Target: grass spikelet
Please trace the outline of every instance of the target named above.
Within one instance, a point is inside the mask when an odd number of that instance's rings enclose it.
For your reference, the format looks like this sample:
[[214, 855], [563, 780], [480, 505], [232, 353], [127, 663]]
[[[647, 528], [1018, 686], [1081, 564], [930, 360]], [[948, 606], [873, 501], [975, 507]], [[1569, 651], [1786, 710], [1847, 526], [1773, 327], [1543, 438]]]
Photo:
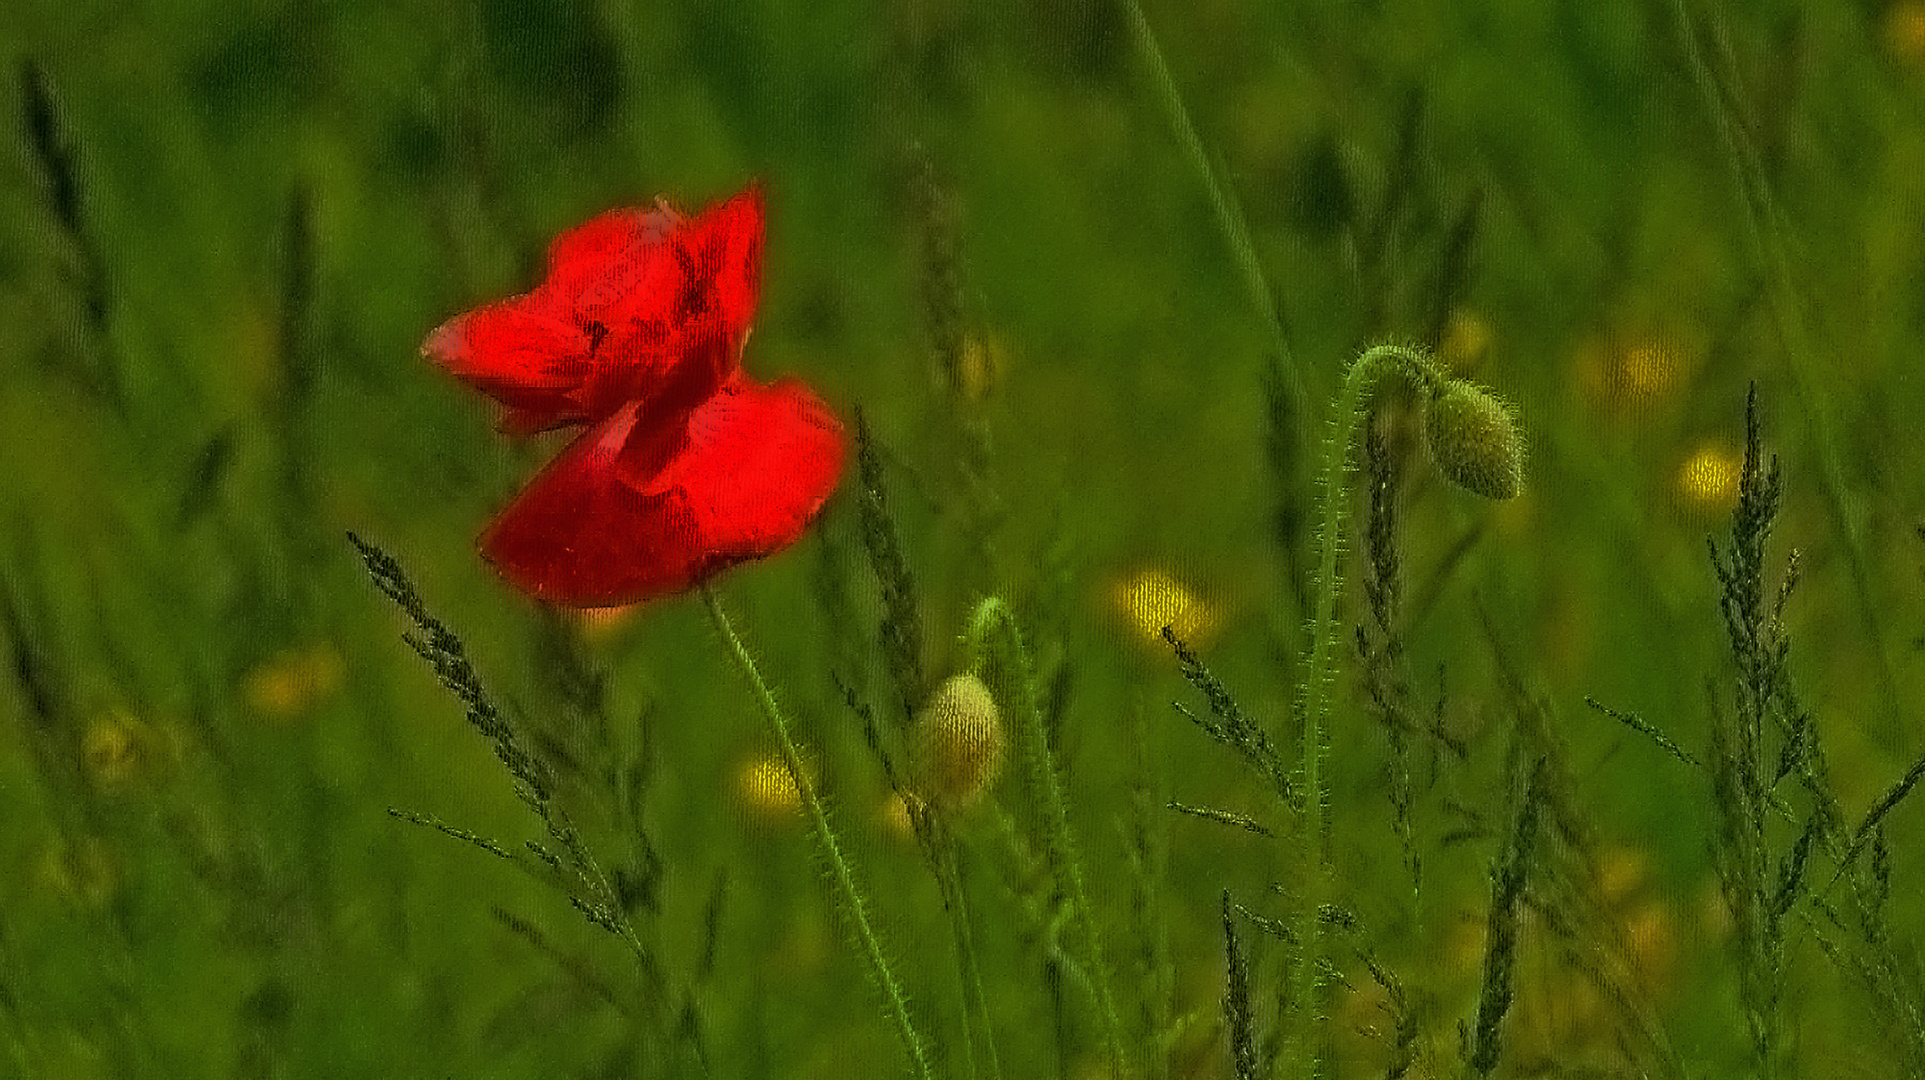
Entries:
[[959, 211], [954, 192], [938, 177], [934, 162], [925, 150], [916, 156], [914, 190], [920, 241], [920, 294], [922, 319], [935, 365], [946, 394], [952, 402], [963, 403], [973, 400], [964, 368], [965, 336], [964, 294], [957, 234]]
[[1165, 782], [1152, 751], [1149, 711], [1140, 699], [1132, 709], [1131, 735], [1136, 765], [1129, 819], [1133, 927], [1137, 950], [1136, 974], [1141, 988], [1140, 1035], [1148, 1080], [1168, 1080], [1171, 1071], [1166, 1039], [1171, 1030], [1175, 974], [1170, 955], [1169, 933], [1165, 911], [1165, 898], [1170, 888], [1168, 873], [1170, 843], [1167, 817], [1161, 812]]
[[1392, 813], [1392, 827], [1401, 845], [1414, 896], [1421, 887], [1422, 865], [1411, 818], [1414, 797], [1411, 767], [1410, 736], [1415, 728], [1407, 713], [1408, 683], [1403, 669], [1404, 643], [1397, 619], [1401, 587], [1401, 558], [1396, 521], [1397, 479], [1386, 442], [1376, 424], [1366, 428], [1365, 453], [1369, 511], [1365, 535], [1366, 563], [1362, 582], [1370, 619], [1356, 627], [1356, 645], [1366, 691], [1385, 734], [1387, 750], [1388, 797]]
[[1221, 893], [1221, 923], [1225, 940], [1226, 962], [1226, 986], [1223, 1007], [1236, 1080], [1261, 1080], [1258, 1065], [1254, 1010], [1250, 1001], [1248, 967], [1237, 935], [1230, 893], [1226, 890]]
[[[645, 971], [653, 967], [655, 960], [632, 926], [617, 893], [560, 805], [554, 801], [554, 772], [526, 748], [520, 735], [503, 717], [469, 661], [460, 638], [430, 613], [400, 563], [376, 546], [349, 532], [347, 537], [361, 557], [376, 587], [416, 625], [402, 638], [431, 666], [445, 687], [462, 702], [469, 722], [491, 745], [496, 756], [509, 773], [516, 796], [540, 818], [553, 848], [528, 840], [528, 850], [560, 876], [566, 897], [590, 922], [624, 941]], [[428, 826], [501, 856], [500, 844], [404, 811], [395, 816]]]
[[1852, 842], [1842, 861], [1845, 866], [1851, 865], [1862, 851], [1867, 841], [1877, 837], [1882, 843], [1883, 835], [1881, 827], [1884, 820], [1925, 778], [1925, 757], [1921, 757], [1888, 789], [1867, 813], [1854, 834]]
[[1469, 1030], [1468, 1064], [1478, 1076], [1488, 1076], [1495, 1070], [1501, 1050], [1501, 1029], [1514, 997], [1514, 972], [1517, 960], [1519, 908], [1532, 870], [1540, 813], [1545, 799], [1546, 767], [1542, 759], [1533, 766], [1503, 848], [1493, 868], [1482, 983], [1477, 1008]]
[[463, 644], [455, 634], [430, 613], [399, 563], [385, 552], [350, 532], [347, 538], [361, 556], [375, 585], [413, 621], [417, 630], [404, 634], [402, 639], [428, 663], [445, 686], [463, 703], [470, 724], [486, 738], [517, 784], [517, 796], [546, 820], [553, 779], [549, 770], [522, 746], [521, 740], [500, 713], [468, 659]]
[[927, 691], [923, 662], [922, 622], [915, 579], [904, 552], [899, 530], [889, 510], [881, 458], [862, 409], [855, 411], [857, 455], [860, 484], [857, 495], [860, 533], [881, 590], [883, 612], [879, 632], [882, 655], [895, 683], [901, 707], [901, 724], [911, 723]]
[[1221, 809], [1185, 804], [1171, 799], [1166, 805], [1171, 810], [1213, 822], [1238, 828], [1266, 837], [1275, 837], [1274, 831], [1256, 820], [1244, 815]]
[[1615, 709], [1587, 695], [1584, 700], [1592, 708], [1614, 719], [1645, 736], [1662, 749], [1678, 760], [1694, 769], [1703, 770], [1704, 764], [1681, 747], [1666, 734], [1636, 713]]
[[1213, 738], [1238, 752], [1276, 791], [1286, 804], [1294, 803], [1295, 799], [1288, 768], [1263, 731], [1247, 718], [1228, 691], [1188, 645], [1178, 638], [1171, 627], [1165, 626], [1160, 633], [1174, 652], [1183, 675], [1208, 701], [1213, 719], [1199, 717], [1177, 702], [1173, 706]]
[[630, 1003], [622, 998], [602, 975], [594, 969], [587, 957], [563, 949], [553, 941], [535, 923], [497, 906], [492, 912], [499, 923], [548, 959], [574, 982], [620, 1014], [633, 1015]]
[[27, 59], [20, 64], [23, 118], [29, 145], [44, 184], [48, 209], [78, 254], [80, 262], [78, 285], [90, 329], [99, 333], [106, 328], [110, 299], [102, 257], [87, 220], [72, 137], [62, 113], [50, 76], [35, 60]]
[[515, 853], [503, 847], [493, 839], [449, 824], [437, 818], [401, 808], [389, 807], [388, 812], [391, 817], [440, 832], [450, 837], [470, 844], [492, 855], [510, 862], [520, 864], [520, 859]]
[[[1712, 793], [1718, 813], [1720, 874], [1734, 919], [1741, 994], [1756, 1068], [1768, 1078], [1784, 1067], [1781, 1002], [1786, 973], [1783, 922], [1795, 901], [1813, 834], [1809, 826], [1797, 843], [1807, 850], [1774, 857], [1774, 822], [1782, 813], [1774, 775], [1785, 774], [1771, 745], [1785, 701], [1783, 624], [1767, 608], [1765, 546], [1783, 498], [1783, 479], [1776, 456], [1766, 461], [1761, 446], [1761, 428], [1755, 386], [1747, 396], [1745, 457], [1728, 542], [1722, 547], [1709, 539], [1712, 568], [1719, 587], [1718, 602], [1736, 672], [1736, 709], [1727, 714], [1720, 710], [1713, 729]], [[1785, 740], [1787, 750], [1798, 740]]]

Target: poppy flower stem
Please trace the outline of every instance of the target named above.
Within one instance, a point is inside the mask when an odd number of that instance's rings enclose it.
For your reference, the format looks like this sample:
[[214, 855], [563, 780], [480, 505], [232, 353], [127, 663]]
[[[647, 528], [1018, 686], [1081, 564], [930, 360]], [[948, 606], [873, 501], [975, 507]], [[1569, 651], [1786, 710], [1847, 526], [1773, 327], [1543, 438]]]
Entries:
[[1342, 534], [1350, 490], [1349, 451], [1380, 377], [1397, 372], [1426, 391], [1445, 380], [1427, 356], [1398, 344], [1371, 347], [1351, 365], [1341, 389], [1324, 450], [1319, 554], [1314, 608], [1309, 629], [1310, 650], [1302, 696], [1301, 796], [1303, 815], [1299, 836], [1300, 892], [1295, 919], [1295, 957], [1290, 969], [1291, 1016], [1286, 1024], [1285, 1059], [1296, 1063], [1297, 1074], [1308, 1078], [1318, 1073], [1319, 1041], [1316, 1029], [1322, 1010], [1317, 1003], [1322, 966], [1321, 909], [1328, 902], [1327, 807], [1322, 765], [1337, 646], [1336, 609], [1341, 587]]
[[879, 938], [870, 923], [863, 898], [822, 803], [809, 778], [782, 711], [756, 663], [721, 606], [713, 586], [703, 582], [699, 590], [716, 627], [725, 640], [736, 663], [748, 681], [773, 728], [782, 757], [808, 814], [819, 849], [829, 866], [854, 935], [882, 991], [890, 1018], [921, 1080], [931, 1080], [933, 1074], [921, 1038], [910, 1019], [906, 998], [884, 955]]

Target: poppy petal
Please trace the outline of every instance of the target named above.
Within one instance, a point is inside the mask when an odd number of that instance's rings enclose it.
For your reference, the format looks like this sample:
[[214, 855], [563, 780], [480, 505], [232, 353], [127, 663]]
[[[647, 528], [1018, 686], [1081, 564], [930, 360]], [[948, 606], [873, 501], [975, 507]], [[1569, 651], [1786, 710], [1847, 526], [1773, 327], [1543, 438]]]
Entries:
[[619, 480], [613, 466], [619, 450], [635, 427], [639, 406], [632, 403], [579, 436], [529, 484], [480, 537], [481, 552], [512, 584], [540, 599], [575, 607], [615, 606], [686, 588], [693, 580], [696, 522], [679, 491], [644, 495]]
[[764, 205], [760, 189], [753, 186], [697, 218], [682, 239], [703, 289], [710, 297], [722, 327], [732, 339], [744, 336], [758, 303], [764, 234]]
[[669, 206], [611, 211], [557, 237], [550, 247], [548, 273], [536, 290], [451, 319], [427, 338], [422, 351], [438, 365], [506, 405], [502, 427], [519, 435], [582, 422], [592, 425], [549, 464], [483, 533], [481, 551], [510, 581], [541, 599], [581, 607], [619, 605], [688, 588], [730, 564], [772, 553], [795, 542], [837, 484], [847, 454], [842, 425], [822, 402], [797, 380], [764, 386], [741, 373], [740, 355], [758, 299], [765, 220], [762, 195], [754, 186], [689, 221]]
[[515, 411], [523, 429], [540, 430], [576, 421], [579, 409], [568, 400], [587, 370], [588, 340], [575, 325], [538, 310], [523, 297], [478, 308], [447, 321], [428, 336], [421, 349], [425, 357], [457, 378]]
[[752, 187], [679, 228], [666, 242], [635, 248], [625, 260], [608, 268], [604, 280], [575, 300], [578, 321], [605, 328], [595, 367], [583, 392], [592, 401], [654, 400], [665, 396], [692, 402], [707, 397], [737, 372], [741, 347], [757, 304], [763, 231], [760, 191]]
[[741, 376], [688, 415], [683, 424], [638, 422], [641, 406], [633, 402], [577, 439], [528, 486], [481, 537], [482, 552], [513, 584], [543, 600], [579, 607], [620, 605], [683, 590], [736, 563], [768, 555], [795, 543], [837, 484], [846, 452], [841, 423], [803, 384], [790, 379], [765, 387]]
[[608, 211], [558, 235], [548, 246], [548, 270], [541, 289], [558, 300], [571, 304], [592, 301], [595, 288], [606, 278], [608, 268], [631, 260], [640, 253], [659, 246], [686, 224], [684, 217], [665, 204], [655, 209], [623, 208]]
[[757, 295], [763, 223], [759, 191], [751, 188], [689, 222], [671, 208], [612, 210], [560, 235], [549, 247], [547, 276], [534, 291], [457, 316], [429, 336], [422, 349], [426, 357], [511, 409], [503, 428], [520, 433], [601, 420], [628, 402], [666, 400], [672, 410], [701, 400], [734, 375]]
[[799, 381], [785, 378], [768, 387], [740, 375], [689, 415], [685, 446], [651, 478], [625, 467], [643, 440], [631, 438], [623, 451], [623, 475], [636, 478], [638, 494], [680, 491], [697, 521], [712, 569], [775, 552], [794, 543], [837, 485], [846, 455], [843, 427], [824, 403]]

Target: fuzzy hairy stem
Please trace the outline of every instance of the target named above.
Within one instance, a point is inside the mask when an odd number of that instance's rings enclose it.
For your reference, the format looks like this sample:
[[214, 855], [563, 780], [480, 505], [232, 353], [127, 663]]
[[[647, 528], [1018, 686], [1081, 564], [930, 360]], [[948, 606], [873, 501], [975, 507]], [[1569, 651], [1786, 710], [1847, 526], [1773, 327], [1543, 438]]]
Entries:
[[774, 731], [783, 760], [809, 814], [812, 830], [823, 858], [827, 862], [856, 940], [884, 997], [886, 1007], [905, 1050], [921, 1080], [934, 1078], [924, 1045], [909, 1016], [906, 996], [890, 967], [866, 911], [866, 905], [822, 803], [809, 778], [780, 707], [753, 658], [720, 605], [713, 587], [705, 583], [700, 590], [713, 622], [730, 648], [731, 655], [751, 686]]
[[996, 660], [1006, 693], [1013, 696], [1022, 754], [1045, 819], [1044, 837], [1051, 868], [1071, 907], [1071, 917], [1080, 938], [1081, 964], [1085, 967], [1101, 1019], [1113, 1076], [1131, 1076], [1123, 1047], [1122, 1027], [1109, 983], [1100, 938], [1074, 849], [1061, 779], [1050, 750], [1027, 653], [1015, 616], [999, 598], [990, 597], [978, 603], [966, 633], [967, 652], [975, 661]]
[[1429, 359], [1413, 349], [1398, 345], [1378, 345], [1366, 351], [1347, 372], [1324, 450], [1318, 572], [1302, 707], [1301, 796], [1304, 812], [1299, 853], [1303, 884], [1296, 914], [1296, 942], [1301, 954], [1291, 966], [1286, 1054], [1300, 1075], [1310, 1079], [1317, 1071], [1315, 995], [1321, 962], [1319, 911], [1326, 898], [1328, 872], [1323, 840], [1327, 825], [1321, 765], [1331, 683], [1338, 640], [1336, 607], [1341, 587], [1339, 563], [1344, 515], [1350, 491], [1350, 448], [1375, 385], [1385, 374], [1398, 373], [1427, 391], [1444, 380]]

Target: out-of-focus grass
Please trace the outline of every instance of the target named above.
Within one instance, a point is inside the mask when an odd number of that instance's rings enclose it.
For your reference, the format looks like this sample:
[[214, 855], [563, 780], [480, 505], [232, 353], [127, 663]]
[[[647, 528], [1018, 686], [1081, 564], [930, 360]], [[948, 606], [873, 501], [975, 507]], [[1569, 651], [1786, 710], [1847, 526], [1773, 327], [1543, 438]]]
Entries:
[[[1130, 717], [1148, 709], [1149, 759], [1170, 798], [1255, 814], [1260, 806], [1217, 748], [1163, 706], [1183, 685], [1123, 597], [1149, 579], [1181, 583], [1213, 669], [1284, 744], [1301, 620], [1271, 528], [1279, 492], [1265, 466], [1262, 373], [1269, 340], [1195, 173], [1145, 82], [1121, 10], [1094, 0], [972, 6], [622, 5], [506, 0], [456, 6], [16, 3], [0, 14], [0, 102], [0, 573], [15, 618], [0, 637], [33, 671], [0, 693], [0, 1059], [24, 1076], [596, 1076], [639, 1027], [492, 914], [503, 908], [631, 994], [624, 956], [544, 888], [477, 851], [389, 818], [398, 804], [516, 843], [530, 830], [488, 751], [412, 655], [340, 536], [349, 527], [401, 557], [503, 699], [531, 716], [559, 709], [529, 608], [475, 558], [474, 531], [559, 443], [506, 444], [483, 404], [417, 358], [423, 333], [452, 313], [533, 284], [548, 236], [605, 208], [666, 195], [691, 209], [760, 178], [772, 220], [750, 370], [805, 375], [842, 409], [861, 403], [891, 459], [892, 504], [922, 587], [930, 677], [952, 674], [974, 577], [935, 370], [919, 323], [914, 185], [920, 146], [961, 207], [957, 241], [971, 339], [995, 343], [983, 403], [1001, 506], [990, 583], [1038, 626], [1041, 666], [1070, 665], [1061, 733], [1073, 826], [1125, 1000], [1137, 1002], [1124, 821], [1136, 770]], [[1734, 186], [1662, 6], [1488, 2], [1332, 9], [1149, 3], [1146, 11], [1216, 171], [1244, 210], [1319, 426], [1344, 362], [1367, 340], [1425, 335], [1450, 222], [1478, 198], [1474, 254], [1453, 325], [1483, 328], [1462, 362], [1519, 404], [1532, 446], [1526, 495], [1492, 511], [1411, 470], [1402, 506], [1413, 702], [1429, 707], [1444, 669], [1447, 725], [1470, 734], [1512, 722], [1475, 605], [1486, 606], [1531, 690], [1553, 702], [1583, 810], [1630, 880], [1612, 900], [1656, 1012], [1694, 1075], [1741, 1068], [1745, 1045], [1707, 851], [1710, 807], [1675, 762], [1579, 704], [1586, 693], [1635, 710], [1695, 751], [1708, 744], [1704, 681], [1726, 661], [1703, 540], [1732, 505], [1710, 466], [1741, 446], [1744, 387], [1756, 381], [1789, 488], [1775, 543], [1804, 549], [1805, 580], [1790, 608], [1794, 674], [1823, 731], [1846, 812], [1863, 813], [1917, 752], [1920, 460], [1907, 420], [1925, 401], [1910, 365], [1925, 342], [1925, 58], [1917, 3], [1760, 4], [1717, 25], [1743, 91], [1737, 114], [1773, 185], [1847, 491], [1866, 506], [1865, 542], [1907, 726], [1895, 751], [1858, 723], [1885, 707]], [[590, 636], [624, 754], [654, 755], [643, 815], [661, 863], [655, 931], [674, 992], [693, 999], [715, 1076], [889, 1074], [898, 1054], [837, 931], [799, 822], [743, 803], [740, 776], [772, 748], [694, 601], [660, 602]], [[800, 547], [721, 583], [769, 674], [798, 714], [925, 1026], [953, 1044], [964, 1030], [939, 895], [828, 672], [836, 658], [808, 582], [822, 558], [841, 559], [868, 630], [875, 605], [847, 492]], [[1248, 837], [1179, 815], [1167, 821], [1173, 1075], [1222, 1075], [1220, 891], [1255, 905], [1275, 870]], [[984, 807], [960, 831], [986, 989], [1006, 1075], [1049, 1075], [1058, 1047], [1030, 910], [1049, 902]], [[1431, 1025], [1447, 1050], [1476, 993], [1486, 869], [1504, 825], [1502, 772], [1488, 759], [1449, 780], [1492, 833], [1436, 848], [1456, 821], [1430, 820], [1426, 926], [1397, 928], [1385, 957], [1440, 994]], [[1337, 877], [1371, 921], [1392, 923], [1406, 879], [1383, 794], [1385, 750], [1345, 667], [1332, 735]], [[1613, 1011], [1580, 996], [1527, 921], [1511, 1069], [1609, 1048]], [[1846, 1059], [1882, 1075], [1863, 1000], [1807, 939], [1795, 943], [1808, 1076]], [[17, 73], [32, 60], [53, 90], [108, 308], [90, 322], [85, 247], [51, 208]], [[290, 204], [311, 205], [312, 295], [298, 336], [286, 330]], [[1379, 1050], [1346, 1032], [1376, 1022], [1364, 983], [1338, 994], [1337, 1048], [1359, 1071]], [[1891, 817], [1897, 895], [1925, 874], [1916, 807]], [[1096, 1025], [1073, 981], [1062, 990], [1075, 1076], [1099, 1061]], [[583, 794], [577, 815], [612, 863], [630, 855], [611, 808]], [[1275, 976], [1275, 943], [1244, 934], [1258, 979]], [[312, 364], [313, 387], [289, 402], [293, 361]], [[1897, 903], [1894, 934], [1916, 941], [1919, 914]], [[125, 406], [98, 392], [97, 371], [114, 371]]]

